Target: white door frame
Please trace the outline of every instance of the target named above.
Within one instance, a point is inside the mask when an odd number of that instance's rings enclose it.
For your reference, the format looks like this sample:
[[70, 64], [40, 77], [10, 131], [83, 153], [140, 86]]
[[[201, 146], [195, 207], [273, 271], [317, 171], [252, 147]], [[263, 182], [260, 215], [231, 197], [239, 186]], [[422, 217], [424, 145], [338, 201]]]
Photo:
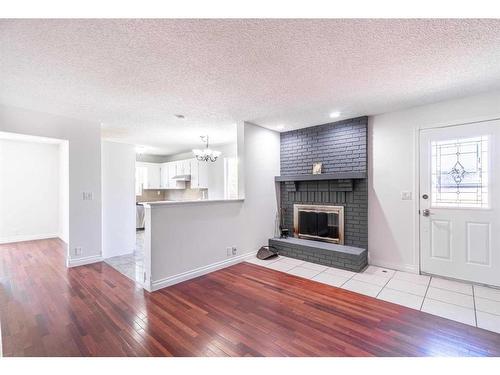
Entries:
[[417, 273], [420, 274], [422, 267], [422, 252], [420, 240], [420, 198], [421, 194], [420, 187], [420, 142], [420, 133], [424, 130], [443, 128], [458, 126], [463, 125], [468, 125], [493, 121], [499, 121], [500, 117], [495, 117], [495, 118], [480, 116], [482, 117], [474, 117], [462, 122], [452, 123], [439, 123], [416, 126], [414, 134], [414, 153], [415, 157], [414, 162], [415, 171], [414, 190], [416, 193], [414, 197], [414, 245], [415, 251], [414, 258], [417, 269]]

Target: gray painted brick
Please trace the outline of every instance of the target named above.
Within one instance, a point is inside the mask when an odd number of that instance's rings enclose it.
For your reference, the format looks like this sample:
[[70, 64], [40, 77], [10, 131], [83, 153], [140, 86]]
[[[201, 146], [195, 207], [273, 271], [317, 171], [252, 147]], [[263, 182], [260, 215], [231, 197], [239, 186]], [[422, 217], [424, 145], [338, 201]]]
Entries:
[[[359, 272], [367, 266], [367, 252], [366, 250], [359, 255], [345, 254], [345, 253], [330, 251], [324, 251], [320, 249], [301, 248], [301, 246], [296, 246], [275, 241], [272, 239], [269, 240], [269, 245], [278, 249], [280, 255], [291, 257], [302, 260], [313, 262], [319, 264], [340, 268], [356, 272]], [[345, 258], [345, 255], [349, 255], [351, 258]]]
[[[281, 175], [311, 174], [312, 168], [312, 162], [323, 162], [323, 173], [341, 172], [367, 172], [367, 116], [317, 126], [281, 133]], [[293, 203], [327, 204], [340, 205], [344, 206], [344, 219], [345, 223], [344, 244], [367, 249], [368, 201], [367, 179], [355, 180], [301, 181], [296, 185], [292, 182], [281, 183], [281, 204], [284, 210], [283, 217], [285, 226], [293, 233]]]

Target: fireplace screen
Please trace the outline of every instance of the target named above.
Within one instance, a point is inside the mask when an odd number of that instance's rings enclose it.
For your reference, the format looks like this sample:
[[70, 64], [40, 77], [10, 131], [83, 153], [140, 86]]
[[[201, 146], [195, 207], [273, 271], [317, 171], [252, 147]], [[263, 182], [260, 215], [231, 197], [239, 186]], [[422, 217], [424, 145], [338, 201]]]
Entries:
[[344, 244], [344, 207], [340, 206], [316, 205], [312, 205], [294, 204], [294, 236], [300, 238], [330, 242], [340, 244]]

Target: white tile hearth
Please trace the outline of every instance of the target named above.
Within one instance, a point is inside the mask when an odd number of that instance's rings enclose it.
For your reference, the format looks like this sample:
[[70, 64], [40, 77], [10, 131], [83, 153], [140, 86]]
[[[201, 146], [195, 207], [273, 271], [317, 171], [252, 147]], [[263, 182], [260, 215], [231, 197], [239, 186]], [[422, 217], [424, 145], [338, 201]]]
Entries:
[[416, 284], [427, 286], [429, 284], [431, 277], [429, 276], [410, 273], [400, 271], [396, 271], [396, 272], [393, 277], [393, 279], [401, 280], [409, 282]]
[[376, 276], [372, 274], [361, 273], [357, 273], [353, 278], [353, 279], [364, 282], [369, 283], [383, 287], [387, 283], [389, 279], [384, 277]]
[[345, 277], [336, 275], [334, 274], [328, 273], [325, 271], [313, 277], [312, 280], [316, 281], [333, 286], [339, 287], [341, 286], [349, 280], [349, 277]]
[[474, 285], [474, 293], [475, 297], [487, 298], [488, 299], [500, 302], [500, 289], [496, 289], [488, 287]]
[[492, 314], [499, 315], [500, 317], [500, 301], [496, 301], [479, 297], [475, 297], [475, 300], [476, 310]]
[[387, 287], [380, 292], [377, 298], [383, 300], [397, 304], [405, 306], [410, 308], [420, 310], [424, 297], [396, 290], [391, 289]]
[[475, 326], [475, 314], [474, 309], [469, 309], [464, 307], [435, 300], [427, 298], [424, 301], [421, 311], [453, 320], [466, 324]]
[[500, 333], [500, 289], [449, 280], [442, 278], [397, 271], [375, 266], [369, 266], [363, 272], [357, 273], [332, 267], [327, 267], [300, 260], [280, 256], [271, 261], [262, 261], [255, 259], [247, 260], [252, 263], [332, 286], [358, 293], [403, 306], [492, 331]]
[[465, 294], [472, 295], [472, 285], [470, 284], [454, 281], [437, 277], [433, 277], [429, 286], [438, 288], [443, 289]]
[[395, 279], [393, 278], [387, 283], [387, 287], [391, 289], [400, 291], [420, 296], [424, 297], [427, 289], [426, 285], [417, 284], [407, 281], [399, 279]]
[[[302, 265], [300, 264], [306, 263], [303, 261], [298, 259], [290, 258], [282, 256], [279, 256], [278, 259], [279, 261], [284, 262], [291, 264], [295, 266]], [[314, 263], [309, 263], [312, 264]]]
[[342, 277], [348, 278], [348, 279], [353, 277], [357, 273], [350, 271], [336, 268], [330, 267], [329, 267], [323, 272], [330, 274], [331, 274]]
[[324, 271], [329, 267], [321, 265], [308, 262], [304, 262], [299, 266], [320, 272]]
[[392, 270], [375, 266], [370, 266], [362, 273], [381, 277], [386, 278], [391, 278], [394, 276], [395, 272], [396, 271]]
[[264, 265], [268, 268], [280, 271], [286, 272], [296, 267], [294, 264], [280, 260], [277, 261], [269, 264]]
[[278, 257], [267, 259], [262, 260], [255, 257], [253, 257], [247, 260], [247, 261], [254, 264], [265, 266], [273, 263], [274, 262], [278, 261]]
[[383, 287], [378, 285], [356, 280], [353, 278], [346, 282], [341, 288], [355, 292], [373, 297], [376, 297]]
[[428, 289], [426, 297], [431, 299], [440, 301], [472, 309], [474, 308], [474, 298], [470, 295], [454, 292], [449, 290], [436, 288], [432, 286]]
[[476, 312], [477, 316], [477, 325], [480, 329], [481, 328], [499, 333], [500, 333], [500, 317], [499, 315], [491, 314], [479, 311]]
[[311, 269], [300, 266], [298, 266], [289, 270], [288, 273], [293, 275], [302, 277], [307, 278], [312, 278], [320, 273], [321, 271]]

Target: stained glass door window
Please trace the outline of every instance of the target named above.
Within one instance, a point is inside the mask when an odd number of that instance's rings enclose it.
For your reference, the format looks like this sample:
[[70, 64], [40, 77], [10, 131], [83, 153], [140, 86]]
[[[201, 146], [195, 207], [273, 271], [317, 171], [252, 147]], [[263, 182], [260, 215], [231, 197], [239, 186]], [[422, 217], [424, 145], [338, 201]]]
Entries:
[[480, 137], [434, 141], [431, 144], [432, 155], [431, 160], [432, 181], [431, 200], [431, 206], [436, 207], [461, 208], [489, 208], [488, 180], [489, 164], [488, 150], [489, 142], [488, 135]]

